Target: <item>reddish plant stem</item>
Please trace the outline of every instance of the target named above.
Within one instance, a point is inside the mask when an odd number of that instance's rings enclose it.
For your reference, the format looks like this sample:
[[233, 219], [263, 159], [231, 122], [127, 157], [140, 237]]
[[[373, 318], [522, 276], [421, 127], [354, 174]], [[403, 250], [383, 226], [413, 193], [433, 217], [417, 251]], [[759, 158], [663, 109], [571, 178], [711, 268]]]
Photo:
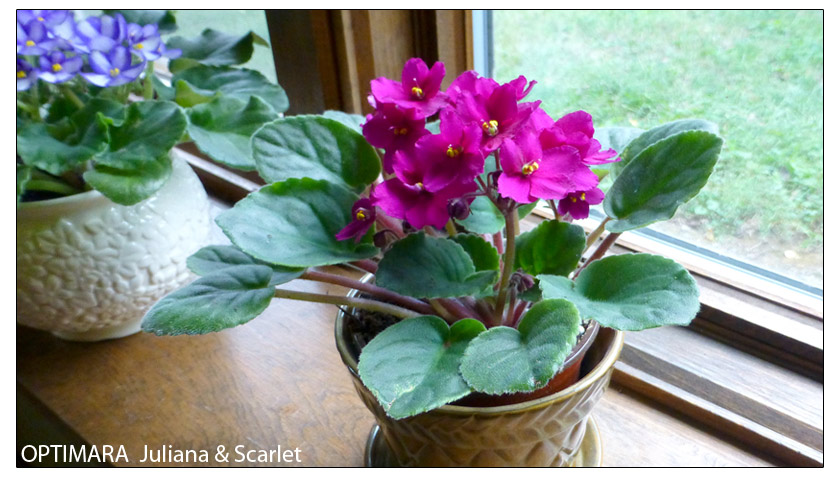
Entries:
[[477, 313], [456, 299], [438, 299], [442, 306], [457, 319], [468, 318], [480, 319]]
[[518, 218], [514, 218], [517, 212], [508, 210], [505, 213], [506, 226], [505, 227], [505, 246], [504, 261], [499, 288], [494, 309], [495, 323], [501, 323], [505, 303], [507, 298], [509, 282], [513, 271], [515, 256], [515, 222]]
[[349, 263], [370, 273], [375, 274], [378, 268], [378, 264], [374, 261], [369, 259], [366, 259], [352, 262]]
[[620, 233], [609, 233], [605, 239], [600, 243], [598, 247], [584, 264], [584, 265], [577, 270], [574, 275], [573, 279], [576, 279], [583, 269], [584, 269], [591, 263], [603, 257], [607, 250], [615, 243], [617, 239], [620, 235]]
[[514, 312], [514, 318], [511, 325], [512, 327], [516, 328], [521, 320], [524, 313], [529, 303], [524, 300], [520, 300]]
[[383, 228], [389, 230], [397, 235], [397, 237], [401, 238], [405, 237], [405, 233], [403, 231], [402, 223], [398, 220], [383, 214], [377, 214], [376, 219], [377, 224]]
[[497, 250], [500, 256], [503, 256], [504, 252], [504, 245], [503, 241], [502, 232], [500, 231], [493, 235], [493, 244]]
[[516, 305], [518, 304], [515, 291], [511, 295], [508, 306], [508, 309], [502, 323], [505, 326], [512, 326], [515, 321], [515, 316], [514, 314]]
[[426, 303], [420, 300], [402, 295], [369, 283], [364, 283], [351, 278], [310, 269], [304, 272], [300, 278], [315, 281], [333, 284], [361, 291], [374, 296], [382, 300], [425, 314], [435, 314], [434, 309]]
[[399, 306], [368, 299], [353, 297], [329, 295], [276, 288], [274, 293], [274, 297], [328, 304], [339, 305], [367, 310], [391, 315], [402, 319], [415, 317], [419, 315], [416, 311], [407, 309]]

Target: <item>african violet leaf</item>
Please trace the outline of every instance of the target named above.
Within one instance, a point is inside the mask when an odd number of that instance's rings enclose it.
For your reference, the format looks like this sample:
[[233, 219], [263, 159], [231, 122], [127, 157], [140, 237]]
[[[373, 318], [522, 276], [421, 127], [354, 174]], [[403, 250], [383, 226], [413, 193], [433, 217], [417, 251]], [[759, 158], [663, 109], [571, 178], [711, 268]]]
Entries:
[[501, 326], [492, 328], [473, 339], [464, 353], [460, 370], [467, 383], [477, 391], [489, 394], [502, 394], [535, 390], [545, 386], [552, 377], [559, 371], [575, 344], [581, 322], [578, 312], [574, 305], [566, 300], [556, 300], [548, 299], [536, 304], [527, 311], [517, 329]]
[[83, 175], [85, 182], [114, 202], [123, 205], [132, 205], [149, 197], [160, 189], [167, 182], [172, 170], [172, 163], [167, 153], [157, 158], [139, 159], [114, 159], [106, 163], [96, 163], [93, 169], [86, 171]]
[[203, 97], [208, 100], [218, 95], [228, 96], [247, 102], [251, 96], [257, 96], [264, 100], [278, 113], [286, 111], [289, 106], [288, 98], [282, 87], [270, 81], [258, 71], [247, 69], [222, 66], [211, 66], [199, 65], [177, 73], [173, 75], [172, 84], [176, 90], [176, 102], [186, 107], [202, 102], [198, 97]]
[[362, 351], [358, 365], [361, 378], [366, 387], [372, 391], [388, 415], [395, 419], [409, 417], [439, 407], [469, 394], [471, 390], [459, 373], [462, 355], [470, 341], [486, 329], [482, 323], [473, 319], [461, 319], [450, 327], [441, 318], [433, 316], [421, 316], [404, 320], [389, 327], [375, 337]]
[[523, 233], [516, 237], [516, 254], [515, 269], [521, 268], [530, 275], [546, 274], [559, 275], [567, 275], [575, 269], [581, 257], [585, 244], [585, 234], [583, 228], [577, 225], [553, 220], [546, 220], [533, 230]]
[[[612, 172], [615, 177], [645, 149], [650, 146], [661, 140], [686, 131], [697, 130], [705, 131], [717, 135], [718, 133], [718, 125], [701, 119], [684, 119], [674, 121], [655, 127], [643, 132], [639, 131], [631, 141], [625, 143], [620, 150], [612, 145], [612, 148], [621, 153], [622, 160], [612, 164]], [[636, 128], [607, 128], [613, 130], [610, 140], [616, 140], [616, 135], [620, 135], [616, 130], [624, 129], [631, 130], [636, 130]], [[620, 139], [626, 139], [625, 136]]]
[[17, 152], [25, 163], [55, 175], [59, 175], [90, 159], [95, 155], [106, 150], [109, 139], [109, 125], [120, 126], [126, 116], [126, 109], [122, 104], [108, 100], [95, 98], [89, 100], [82, 109], [65, 107], [55, 107], [50, 110], [53, 122], [48, 124], [40, 123], [32, 123], [23, 128], [17, 135]]
[[332, 110], [328, 110], [323, 113], [324, 117], [337, 121], [341, 123], [360, 134], [362, 133], [362, 126], [366, 121], [364, 116], [356, 114], [346, 113], [342, 111]]
[[376, 152], [360, 133], [337, 121], [322, 116], [304, 115], [280, 119], [266, 125], [255, 133], [252, 139], [252, 147], [257, 169], [262, 177], [268, 182], [280, 181], [290, 178], [301, 178], [324, 179], [336, 184], [346, 184], [350, 188], [359, 192], [376, 179], [380, 172], [380, 162]]
[[243, 64], [249, 60], [253, 53], [253, 43], [267, 45], [266, 41], [251, 31], [243, 36], [230, 35], [211, 29], [205, 29], [200, 36], [194, 39], [188, 39], [181, 37], [174, 37], [166, 44], [167, 48], [181, 49], [182, 53], [180, 57], [170, 61], [169, 69], [174, 73], [194, 67], [198, 64], [212, 66], [222, 66]]
[[139, 25], [156, 24], [158, 28], [159, 33], [169, 33], [177, 30], [175, 12], [170, 10], [103, 10], [103, 14], [112, 15], [118, 13], [122, 14], [128, 23], [134, 23]]
[[251, 256], [270, 263], [291, 267], [303, 267], [334, 264], [369, 258], [377, 254], [379, 250], [372, 245], [371, 232], [357, 244], [350, 240], [338, 241], [334, 236], [351, 221], [351, 209], [358, 196], [344, 187], [324, 181], [306, 178], [288, 180], [269, 185], [251, 193], [232, 208], [219, 215], [216, 221], [225, 233], [237, 247]]
[[262, 265], [243, 265], [219, 270], [204, 276], [163, 298], [151, 308], [144, 318], [141, 326], [144, 331], [162, 335], [201, 334], [223, 330], [248, 322], [266, 309], [274, 295], [274, 288], [271, 284], [272, 269]]
[[471, 213], [465, 220], [457, 220], [457, 223], [462, 226], [468, 231], [479, 234], [493, 234], [503, 229], [505, 225], [505, 217], [487, 196], [478, 196], [472, 203], [470, 207]]
[[490, 270], [498, 271], [500, 268], [500, 257], [495, 247], [481, 237], [471, 234], [458, 234], [450, 239], [457, 242], [468, 254], [472, 260], [477, 271]]
[[258, 97], [252, 96], [247, 103], [237, 99], [228, 97], [218, 97], [207, 103], [198, 105], [190, 109], [188, 113], [189, 123], [187, 131], [199, 149], [213, 159], [231, 167], [246, 170], [255, 170], [255, 165], [251, 149], [251, 135], [266, 123], [277, 118], [277, 114], [271, 107]]
[[120, 125], [115, 124], [109, 128], [110, 138], [109, 148], [95, 157], [97, 163], [111, 166], [125, 170], [133, 169], [140, 171], [142, 167], [141, 162], [152, 162], [167, 154], [179, 141], [186, 130], [187, 120], [183, 111], [174, 103], [167, 101], [140, 101], [131, 104], [127, 109], [126, 118]]
[[496, 281], [498, 270], [477, 270], [469, 254], [455, 241], [444, 238], [429, 237], [420, 232], [412, 234], [397, 242], [385, 253], [376, 273], [376, 281], [378, 285], [404, 295], [420, 298], [436, 298], [474, 295], [482, 292]]
[[264, 265], [269, 267], [273, 270], [270, 286], [276, 286], [292, 280], [301, 276], [305, 269], [285, 267], [268, 263], [254, 258], [231, 245], [212, 245], [204, 247], [189, 257], [186, 262], [189, 269], [198, 275], [202, 276], [233, 267], [238, 267], [252, 265]]
[[583, 270], [574, 282], [564, 277], [545, 275], [538, 276], [544, 298], [563, 298], [575, 303], [583, 319], [592, 319], [604, 326], [621, 330], [640, 330], [667, 325], [688, 325], [699, 310], [699, 293], [695, 281], [685, 269], [674, 261], [660, 256], [644, 254], [624, 254], [607, 257], [593, 262]]
[[525, 204], [520, 206], [515, 210], [517, 210], [518, 218], [521, 220], [528, 216], [537, 206], [539, 203], [539, 201], [536, 201], [529, 204]]
[[671, 219], [678, 207], [696, 195], [706, 183], [713, 170], [722, 146], [722, 139], [706, 131], [685, 131], [668, 137], [644, 149], [623, 170], [607, 193], [604, 202], [604, 211], [612, 220], [606, 224], [609, 232], [621, 232], [642, 227], [657, 221]]

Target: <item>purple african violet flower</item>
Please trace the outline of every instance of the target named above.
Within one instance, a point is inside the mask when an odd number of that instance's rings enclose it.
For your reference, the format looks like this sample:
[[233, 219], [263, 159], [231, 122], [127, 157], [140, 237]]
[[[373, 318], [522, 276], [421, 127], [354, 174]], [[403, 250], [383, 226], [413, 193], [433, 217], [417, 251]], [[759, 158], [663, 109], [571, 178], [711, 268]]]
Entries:
[[71, 49], [70, 41], [74, 35], [74, 22], [73, 13], [68, 10], [17, 10], [17, 20], [21, 25], [25, 25], [33, 21], [43, 24], [51, 35], [53, 39], [57, 41], [57, 47], [64, 49]]
[[498, 179], [499, 194], [503, 197], [510, 198], [521, 204], [531, 203], [539, 199], [562, 199], [572, 192], [580, 190], [588, 190], [598, 185], [598, 178], [581, 160], [577, 150], [569, 146], [564, 146], [543, 150], [536, 135], [525, 129], [515, 140], [506, 139], [500, 148], [500, 162], [502, 172]]
[[354, 238], [356, 243], [360, 241], [374, 223], [376, 219], [376, 212], [372, 201], [368, 198], [362, 198], [354, 203], [351, 213], [352, 217], [351, 222], [345, 227], [335, 236], [337, 240], [345, 240], [350, 238]]
[[375, 204], [386, 212], [390, 216], [407, 221], [412, 227], [419, 229], [427, 225], [442, 229], [450, 218], [448, 207], [451, 200], [462, 198], [466, 194], [473, 192], [477, 189], [476, 183], [453, 183], [443, 188], [433, 192], [428, 190], [424, 184], [429, 172], [429, 164], [414, 160], [408, 153], [401, 151], [395, 155], [395, 170], [397, 178], [390, 179], [376, 186], [371, 194]]
[[562, 117], [550, 127], [542, 131], [540, 135], [540, 141], [545, 149], [565, 145], [571, 146], [577, 149], [584, 163], [588, 165], [595, 165], [616, 162], [620, 160], [613, 148], [601, 152], [601, 144], [593, 138], [594, 128], [591, 115], [584, 111], [576, 111]]
[[104, 15], [99, 17], [90, 17], [77, 23], [76, 28], [77, 42], [76, 47], [85, 52], [98, 51], [109, 52], [115, 47], [122, 44], [126, 38], [127, 32], [127, 25], [124, 17], [120, 14], [116, 14], [113, 16]]
[[430, 133], [425, 127], [425, 119], [413, 108], [406, 109], [394, 104], [383, 103], [379, 105], [376, 115], [370, 117], [363, 126], [363, 135], [372, 146], [385, 149], [385, 154], [383, 158], [383, 168], [386, 173], [393, 173], [393, 156], [398, 151], [413, 148], [419, 138]]
[[540, 102], [517, 104], [517, 98], [519, 94], [513, 84], [507, 83], [494, 89], [486, 99], [483, 94], [462, 94], [457, 105], [457, 111], [462, 118], [468, 121], [476, 121], [481, 127], [483, 132], [482, 141], [482, 150], [486, 155], [498, 148], [506, 138], [512, 138], [529, 118], [532, 112], [539, 106]]
[[145, 61], [132, 66], [132, 55], [126, 47], [118, 46], [107, 54], [97, 51], [93, 51], [89, 56], [89, 61], [90, 65], [94, 71], [93, 73], [80, 73], [91, 83], [100, 87], [116, 86], [128, 83], [137, 79], [142, 72], [145, 66]]
[[557, 203], [557, 207], [560, 214], [570, 214], [573, 219], [583, 219], [588, 217], [590, 206], [599, 204], [604, 200], [605, 194], [596, 187], [586, 191], [582, 191], [571, 193]]
[[79, 56], [75, 56], [67, 57], [62, 51], [54, 51], [46, 55], [39, 57], [39, 78], [54, 84], [66, 82], [76, 76], [83, 66], [83, 59]]
[[150, 24], [143, 26], [131, 23], [127, 25], [127, 35], [128, 45], [132, 52], [140, 56], [147, 61], [153, 61], [161, 57], [162, 49], [162, 41], [158, 32], [158, 28], [156, 24]]
[[56, 40], [49, 37], [47, 27], [41, 22], [34, 20], [25, 24], [17, 23], [17, 53], [21, 55], [40, 55], [47, 52], [56, 46]]
[[382, 77], [371, 81], [371, 92], [378, 104], [387, 103], [395, 104], [403, 108], [416, 108], [423, 117], [428, 117], [436, 113], [446, 102], [446, 95], [440, 91], [441, 83], [445, 75], [445, 68], [443, 63], [438, 61], [429, 69], [423, 60], [418, 58], [412, 58], [406, 63], [402, 72], [401, 82]]
[[37, 78], [37, 73], [30, 64], [21, 58], [17, 58], [17, 91], [23, 91], [29, 89], [35, 82]]
[[417, 141], [414, 156], [415, 160], [429, 164], [429, 169], [424, 182], [426, 188], [433, 192], [441, 189], [452, 183], [469, 183], [474, 181], [476, 177], [482, 173], [484, 168], [484, 156], [480, 149], [480, 145], [482, 134], [481, 128], [475, 123], [465, 124], [452, 109], [447, 108], [441, 111], [440, 134], [424, 136]]

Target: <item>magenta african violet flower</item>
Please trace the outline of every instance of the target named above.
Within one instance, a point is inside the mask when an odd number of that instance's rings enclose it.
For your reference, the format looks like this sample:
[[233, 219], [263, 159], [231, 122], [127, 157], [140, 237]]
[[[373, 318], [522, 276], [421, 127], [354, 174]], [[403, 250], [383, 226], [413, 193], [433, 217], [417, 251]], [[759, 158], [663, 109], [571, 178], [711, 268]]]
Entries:
[[560, 214], [570, 214], [573, 219], [583, 219], [588, 217], [590, 206], [599, 204], [604, 200], [605, 194], [596, 187], [585, 191], [570, 193], [567, 197], [561, 200], [557, 203], [557, 207]]
[[506, 138], [512, 138], [529, 118], [532, 112], [539, 106], [540, 102], [536, 102], [517, 104], [518, 98], [522, 92], [517, 90], [513, 84], [507, 83], [494, 89], [490, 95], [486, 97], [482, 94], [472, 94], [466, 91], [460, 95], [456, 107], [459, 114], [464, 120], [478, 123], [482, 129], [482, 150], [486, 155], [498, 148]]
[[350, 238], [354, 238], [356, 243], [360, 241], [374, 223], [376, 219], [376, 212], [372, 201], [368, 198], [362, 198], [355, 202], [351, 211], [351, 222], [345, 227], [335, 236], [337, 240], [345, 240]]
[[363, 126], [363, 135], [371, 145], [385, 149], [385, 154], [383, 160], [383, 168], [386, 173], [393, 173], [393, 155], [397, 151], [413, 148], [419, 138], [430, 133], [425, 127], [425, 120], [414, 107], [406, 109], [395, 104], [384, 103], [379, 105], [377, 113], [369, 118]]
[[386, 212], [390, 216], [407, 221], [412, 227], [419, 229], [427, 225], [443, 229], [449, 219], [448, 205], [451, 200], [461, 198], [466, 194], [473, 192], [477, 189], [476, 183], [452, 183], [435, 191], [430, 191], [425, 184], [430, 176], [430, 164], [415, 159], [411, 153], [400, 151], [395, 154], [394, 170], [397, 176], [376, 186], [371, 194], [375, 204]]
[[430, 70], [423, 60], [418, 58], [412, 58], [405, 64], [402, 74], [402, 81], [398, 82], [384, 77], [378, 78], [371, 81], [371, 91], [373, 96], [378, 104], [388, 103], [397, 105], [403, 108], [415, 108], [422, 117], [428, 117], [436, 113], [446, 102], [446, 97], [440, 90], [441, 83], [445, 75], [445, 70], [443, 62], [436, 62]]
[[498, 180], [499, 193], [504, 197], [511, 198], [519, 203], [530, 203], [540, 199], [561, 199], [574, 191], [590, 189], [598, 185], [598, 177], [582, 162], [577, 150], [569, 146], [557, 147], [543, 150], [535, 134], [527, 129], [514, 140], [508, 139], [503, 142], [500, 151], [500, 162], [502, 172]]
[[424, 136], [417, 141], [413, 160], [424, 162], [429, 165], [428, 171], [425, 176], [424, 186], [430, 191], [437, 191], [452, 183], [470, 183], [484, 171], [484, 156], [481, 152], [480, 147], [482, 132], [477, 123], [465, 124], [452, 109], [445, 109], [441, 111], [440, 134]]
[[594, 128], [591, 115], [585, 111], [576, 111], [562, 117], [549, 127], [541, 132], [540, 140], [544, 148], [556, 147], [564, 145], [572, 146], [577, 149], [584, 163], [590, 165], [595, 165], [619, 161], [620, 157], [614, 157], [618, 154], [612, 149], [601, 151], [601, 143], [593, 138]]

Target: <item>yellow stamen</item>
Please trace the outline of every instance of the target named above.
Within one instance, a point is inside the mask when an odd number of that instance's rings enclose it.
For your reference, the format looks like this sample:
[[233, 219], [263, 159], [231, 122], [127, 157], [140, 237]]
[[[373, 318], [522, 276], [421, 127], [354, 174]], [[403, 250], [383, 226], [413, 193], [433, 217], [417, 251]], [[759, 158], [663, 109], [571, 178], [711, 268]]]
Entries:
[[406, 128], [397, 128], [395, 127], [393, 131], [395, 136], [405, 135], [408, 133], [408, 129]]
[[417, 182], [416, 184], [415, 182], [415, 187], [416, 187], [421, 190], [424, 190], [424, 186], [422, 182]]
[[137, 43], [139, 44], [134, 45], [134, 48], [138, 50], [142, 50], [144, 47], [142, 43]]
[[570, 199], [572, 203], [576, 203], [577, 202], [577, 198], [573, 196], [571, 196]]
[[536, 161], [532, 161], [522, 167], [522, 174], [526, 176], [533, 174], [535, 171], [539, 169], [539, 165]]
[[45, 21], [45, 20], [42, 16], [38, 16], [37, 19], [37, 20], [41, 22]]
[[585, 193], [581, 193], [580, 198], [583, 202], [584, 201], [586, 200], [585, 196]]
[[116, 67], [112, 69], [109, 72], [112, 77], [116, 77], [120, 72], [119, 68], [116, 68]]
[[498, 123], [495, 119], [482, 123], [482, 128], [488, 136], [493, 137], [498, 134]]
[[56, 63], [52, 65], [52, 69], [54, 72], [58, 72], [62, 70], [62, 65], [57, 63]]
[[26, 46], [30, 47], [35, 46], [35, 42], [32, 40], [27, 40], [25, 43]]
[[463, 150], [464, 149], [460, 146], [455, 146], [449, 145], [448, 150], [447, 148], [446, 155], [450, 158], [454, 158], [459, 157]]
[[417, 99], [423, 99], [424, 95], [424, 91], [419, 87], [415, 86], [416, 87], [412, 87], [411, 92], [413, 96]]
[[356, 211], [355, 219], [359, 221], [364, 221], [368, 219], [367, 214], [365, 210], [364, 209], [360, 209]]
[[26, 78], [27, 75], [25, 71], [21, 70], [19, 71], [17, 71], [17, 78]]

